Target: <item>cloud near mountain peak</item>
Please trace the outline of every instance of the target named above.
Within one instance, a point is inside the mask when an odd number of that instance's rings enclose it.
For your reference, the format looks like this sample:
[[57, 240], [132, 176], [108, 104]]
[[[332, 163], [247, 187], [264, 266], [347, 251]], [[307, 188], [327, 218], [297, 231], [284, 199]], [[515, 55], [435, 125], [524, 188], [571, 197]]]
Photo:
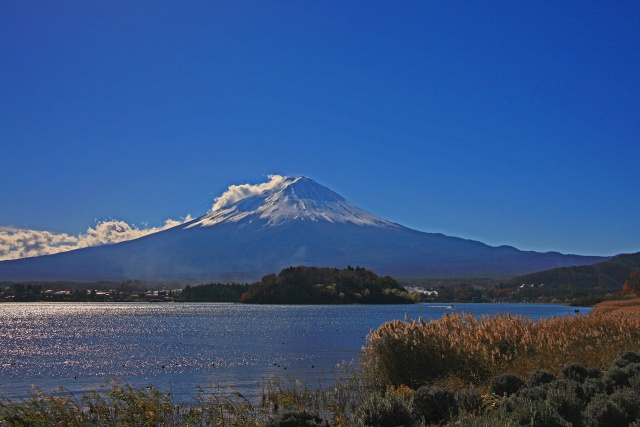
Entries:
[[261, 194], [266, 191], [270, 190], [279, 186], [289, 178], [279, 175], [268, 175], [269, 181], [259, 184], [252, 184], [230, 185], [226, 191], [219, 197], [215, 199], [215, 203], [212, 207], [211, 212], [216, 211], [245, 198]]
[[137, 238], [171, 228], [194, 219], [189, 215], [179, 220], [167, 219], [162, 226], [140, 228], [122, 221], [111, 219], [98, 222], [93, 228], [89, 227], [85, 233], [81, 233], [76, 236], [65, 233], [54, 233], [49, 231], [26, 229], [11, 227], [0, 227], [0, 261], [54, 254], [81, 248], [116, 243]]

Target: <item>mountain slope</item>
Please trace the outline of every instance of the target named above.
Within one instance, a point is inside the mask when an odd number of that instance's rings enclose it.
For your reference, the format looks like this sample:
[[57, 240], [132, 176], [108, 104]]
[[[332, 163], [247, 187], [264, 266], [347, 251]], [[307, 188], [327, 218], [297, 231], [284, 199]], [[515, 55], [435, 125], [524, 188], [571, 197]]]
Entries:
[[556, 287], [567, 287], [596, 289], [600, 289], [607, 292], [619, 292], [625, 282], [633, 271], [640, 268], [640, 252], [629, 254], [622, 254], [605, 261], [599, 262], [592, 265], [575, 266], [558, 268], [517, 277], [513, 279], [513, 283], [536, 284], [544, 283], [546, 285]]
[[479, 242], [413, 230], [375, 216], [353, 205], [334, 192], [308, 178], [272, 177], [268, 183], [255, 186], [231, 186], [228, 192], [219, 198], [209, 213], [188, 223], [134, 240], [111, 245], [88, 248], [52, 255], [0, 262], [0, 280], [119, 280], [124, 279], [200, 281], [254, 281], [266, 274], [279, 271], [285, 267], [300, 265], [342, 267], [350, 264], [363, 266], [382, 274], [388, 274], [398, 277], [489, 277], [502, 278], [562, 266], [591, 264], [605, 258], [549, 253], [524, 252], [508, 246], [492, 247]]

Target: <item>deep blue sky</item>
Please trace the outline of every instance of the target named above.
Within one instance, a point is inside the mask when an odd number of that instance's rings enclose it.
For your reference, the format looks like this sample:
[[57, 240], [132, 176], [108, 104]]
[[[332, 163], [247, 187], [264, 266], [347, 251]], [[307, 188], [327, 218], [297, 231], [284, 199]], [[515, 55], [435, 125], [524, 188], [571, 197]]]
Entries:
[[640, 250], [640, 3], [636, 1], [513, 2], [405, 1], [288, 1], [4, 1], [0, 5], [0, 225], [72, 233], [82, 232], [97, 219], [117, 218], [133, 224], [159, 225], [168, 218], [203, 215], [230, 184], [266, 182], [266, 174], [308, 175], [367, 211], [413, 228], [534, 250], [606, 255]]

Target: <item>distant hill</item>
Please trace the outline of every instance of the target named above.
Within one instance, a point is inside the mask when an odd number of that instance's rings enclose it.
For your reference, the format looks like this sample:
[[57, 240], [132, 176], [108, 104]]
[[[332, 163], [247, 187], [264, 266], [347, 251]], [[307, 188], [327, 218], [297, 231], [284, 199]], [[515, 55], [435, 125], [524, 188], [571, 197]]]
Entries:
[[360, 267], [341, 269], [298, 266], [284, 269], [277, 275], [271, 274], [263, 277], [261, 281], [252, 285], [242, 297], [241, 301], [245, 303], [268, 304], [406, 304], [415, 302], [408, 293], [406, 289], [389, 276], [380, 277], [371, 271]]
[[539, 286], [543, 283], [545, 287], [571, 289], [575, 291], [584, 290], [590, 293], [616, 293], [620, 292], [625, 282], [634, 270], [640, 269], [640, 252], [635, 253], [618, 255], [608, 260], [589, 265], [569, 267], [562, 267], [516, 277], [511, 281], [515, 284], [522, 284]]

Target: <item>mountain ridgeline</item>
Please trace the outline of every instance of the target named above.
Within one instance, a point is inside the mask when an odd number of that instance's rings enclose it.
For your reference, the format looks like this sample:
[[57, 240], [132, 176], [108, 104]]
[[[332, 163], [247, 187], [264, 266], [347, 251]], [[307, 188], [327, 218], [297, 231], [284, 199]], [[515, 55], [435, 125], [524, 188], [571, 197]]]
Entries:
[[297, 266], [284, 269], [278, 274], [271, 274], [263, 277], [261, 281], [249, 287], [246, 293], [242, 295], [241, 302], [260, 304], [402, 304], [418, 302], [407, 291], [392, 278], [388, 276], [380, 277], [371, 271], [360, 267], [353, 268], [349, 266], [345, 269]]
[[515, 284], [543, 284], [557, 293], [558, 289], [570, 289], [577, 296], [585, 296], [595, 294], [619, 294], [625, 282], [635, 270], [640, 269], [640, 252], [635, 253], [618, 255], [608, 260], [589, 265], [565, 267], [542, 271], [517, 277], [511, 281]]
[[256, 186], [240, 194], [229, 191], [219, 198], [209, 213], [184, 224], [136, 239], [115, 244], [86, 248], [50, 255], [0, 262], [0, 281], [116, 281], [135, 279], [146, 281], [217, 282], [253, 282], [270, 273], [294, 265], [316, 265], [327, 266], [364, 265], [382, 275], [391, 275], [399, 279], [418, 278], [451, 278], [480, 277], [502, 279], [558, 267], [592, 264], [607, 258], [599, 257], [523, 251], [507, 246], [493, 247], [480, 242], [434, 233], [421, 232], [375, 216], [357, 207], [329, 189], [306, 177], [288, 178], [272, 177], [270, 182]]

